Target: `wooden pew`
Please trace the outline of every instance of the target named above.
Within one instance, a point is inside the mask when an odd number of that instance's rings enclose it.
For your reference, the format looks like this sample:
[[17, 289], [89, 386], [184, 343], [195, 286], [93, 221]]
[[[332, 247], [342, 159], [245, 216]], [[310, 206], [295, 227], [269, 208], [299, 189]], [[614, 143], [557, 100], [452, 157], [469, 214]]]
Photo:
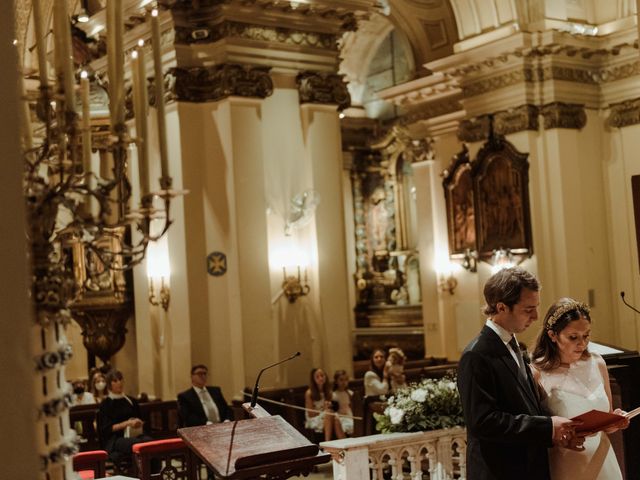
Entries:
[[[177, 411], [177, 404], [176, 400], [171, 400], [167, 401], [153, 401], [140, 403], [141, 418], [145, 423], [145, 432], [155, 439], [163, 439], [176, 437], [177, 421], [178, 416]], [[96, 428], [96, 418], [98, 410], [98, 405], [84, 405], [71, 407], [69, 412], [70, 422], [70, 426], [75, 429], [80, 437], [80, 451], [85, 451], [96, 450], [101, 448]]]

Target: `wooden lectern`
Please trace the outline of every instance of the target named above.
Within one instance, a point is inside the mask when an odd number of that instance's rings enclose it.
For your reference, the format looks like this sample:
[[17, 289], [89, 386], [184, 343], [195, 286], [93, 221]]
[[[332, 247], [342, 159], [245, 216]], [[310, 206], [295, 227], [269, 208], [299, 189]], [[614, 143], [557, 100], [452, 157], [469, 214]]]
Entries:
[[311, 442], [279, 416], [270, 416], [265, 410], [258, 406], [251, 409], [246, 403], [244, 407], [256, 418], [231, 422], [178, 429], [178, 433], [190, 450], [206, 464], [218, 478], [241, 479], [267, 478], [272, 479], [285, 479], [295, 475], [307, 475], [315, 465], [328, 462], [330, 458], [329, 454], [319, 453], [319, 447]]

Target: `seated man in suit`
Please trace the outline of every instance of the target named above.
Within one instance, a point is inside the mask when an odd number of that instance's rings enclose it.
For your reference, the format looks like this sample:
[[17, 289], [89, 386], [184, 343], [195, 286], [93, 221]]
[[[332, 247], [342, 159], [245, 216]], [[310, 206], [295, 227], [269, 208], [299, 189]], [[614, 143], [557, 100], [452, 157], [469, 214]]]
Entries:
[[200, 364], [192, 367], [191, 372], [192, 388], [178, 394], [177, 400], [180, 426], [185, 427], [197, 426], [220, 422], [233, 419], [232, 413], [225, 400], [219, 387], [211, 386], [206, 386], [208, 370], [205, 365]]

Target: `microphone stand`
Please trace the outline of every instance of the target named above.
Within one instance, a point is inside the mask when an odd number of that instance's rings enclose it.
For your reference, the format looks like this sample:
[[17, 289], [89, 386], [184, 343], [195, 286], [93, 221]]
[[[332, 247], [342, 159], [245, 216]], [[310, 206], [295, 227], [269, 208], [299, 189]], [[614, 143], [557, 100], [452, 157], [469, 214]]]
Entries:
[[620, 292], [620, 296], [624, 304], [635, 312], [639, 314], [640, 314], [640, 310], [637, 309], [630, 304], [625, 300], [625, 293], [626, 292], [622, 291]]
[[256, 405], [259, 387], [259, 381], [261, 376], [264, 371], [273, 367], [291, 360], [296, 357], [300, 356], [300, 352], [296, 352], [296, 353], [286, 358], [261, 369], [256, 379], [255, 385], [253, 390], [250, 404], [250, 408], [253, 409]]

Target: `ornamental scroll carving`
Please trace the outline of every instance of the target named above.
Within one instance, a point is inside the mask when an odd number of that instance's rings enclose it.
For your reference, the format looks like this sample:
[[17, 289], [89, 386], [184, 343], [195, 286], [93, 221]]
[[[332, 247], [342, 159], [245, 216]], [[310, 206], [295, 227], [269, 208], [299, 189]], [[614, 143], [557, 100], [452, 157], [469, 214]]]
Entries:
[[202, 44], [213, 43], [222, 39], [231, 37], [264, 42], [276, 43], [301, 47], [311, 47], [337, 51], [338, 38], [335, 34], [326, 33], [310, 32], [281, 27], [275, 27], [227, 21], [216, 25], [200, 25], [175, 28], [175, 44]]
[[540, 112], [544, 118], [544, 129], [562, 128], [573, 129], [581, 129], [586, 125], [587, 119], [583, 105], [569, 104], [561, 102], [553, 102], [542, 107]]
[[640, 99], [636, 99], [610, 105], [611, 112], [606, 124], [610, 127], [617, 128], [621, 128], [626, 126], [640, 124]]
[[175, 78], [174, 93], [178, 101], [200, 102], [215, 101], [231, 96], [265, 98], [273, 94], [273, 83], [269, 73], [270, 67], [253, 67], [234, 64], [225, 64], [211, 67], [175, 68], [170, 71]]
[[301, 72], [296, 78], [299, 93], [300, 103], [337, 104], [339, 112], [349, 107], [351, 101], [347, 86], [341, 75], [310, 72]]
[[460, 258], [472, 251], [476, 251], [479, 259], [488, 260], [496, 249], [508, 249], [513, 253], [520, 256], [531, 255], [533, 251], [528, 188], [528, 154], [521, 153], [501, 135], [493, 132], [490, 121], [490, 135], [474, 160], [470, 162], [467, 147], [454, 157], [451, 167], [443, 172], [443, 184], [445, 196], [450, 255], [454, 258]]
[[[539, 116], [543, 115], [543, 125], [545, 130], [558, 128], [581, 129], [586, 125], [587, 118], [583, 105], [554, 102], [540, 107], [530, 104], [526, 104], [510, 110], [501, 111], [460, 122], [457, 134], [460, 141], [467, 142], [475, 142], [488, 139], [491, 127], [497, 135], [506, 135], [527, 130], [537, 131], [539, 127]], [[492, 127], [490, 117], [493, 119]]]

